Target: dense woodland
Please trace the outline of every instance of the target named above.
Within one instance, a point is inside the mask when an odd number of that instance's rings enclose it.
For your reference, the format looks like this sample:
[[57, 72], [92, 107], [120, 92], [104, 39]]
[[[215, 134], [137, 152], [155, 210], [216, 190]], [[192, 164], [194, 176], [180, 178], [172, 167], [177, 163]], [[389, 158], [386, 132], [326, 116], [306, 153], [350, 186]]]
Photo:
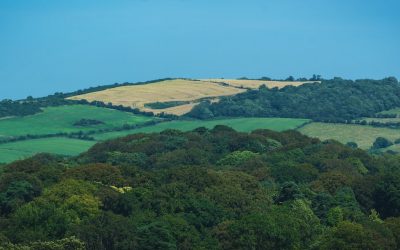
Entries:
[[137, 134], [97, 144], [87, 152], [76, 158], [63, 158], [44, 154], [0, 167], [0, 249], [244, 249], [400, 249], [400, 157], [391, 155], [373, 156], [364, 151], [346, 146], [334, 141], [321, 141], [309, 138], [294, 131], [279, 133], [266, 130], [258, 130], [251, 133], [239, 133], [225, 126], [217, 126], [211, 130], [199, 128], [191, 132], [181, 132], [172, 130], [151, 134]]
[[230, 97], [221, 98], [221, 101], [216, 103], [204, 102], [196, 107], [187, 115], [195, 118], [206, 119], [222, 116], [231, 117], [239, 116], [248, 117], [273, 117], [306, 118], [313, 119], [314, 121], [337, 122], [343, 122], [362, 117], [373, 117], [376, 113], [398, 107], [400, 107], [400, 85], [396, 78], [390, 77], [382, 80], [358, 80], [354, 81], [337, 78], [330, 80], [324, 80], [320, 83], [311, 83], [302, 85], [298, 87], [288, 86], [281, 89], [276, 88], [269, 89], [262, 85], [258, 90], [252, 90]]

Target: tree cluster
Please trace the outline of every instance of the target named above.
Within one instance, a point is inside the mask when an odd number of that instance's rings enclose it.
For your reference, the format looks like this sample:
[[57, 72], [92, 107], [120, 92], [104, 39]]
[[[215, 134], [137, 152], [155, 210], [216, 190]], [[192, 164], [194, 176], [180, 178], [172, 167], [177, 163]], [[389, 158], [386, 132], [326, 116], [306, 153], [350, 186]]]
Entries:
[[17, 116], [22, 116], [29, 115], [37, 113], [41, 111], [40, 106], [38, 104], [26, 101], [27, 102], [14, 101], [5, 99], [5, 100], [0, 101], [0, 117]]
[[84, 127], [88, 127], [97, 125], [104, 124], [104, 122], [98, 120], [92, 119], [83, 119], [85, 118], [81, 119], [73, 124], [73, 126]]
[[148, 103], [143, 106], [153, 109], [164, 109], [178, 106], [191, 103], [189, 102], [191, 101], [170, 101], [166, 102], [160, 102]]

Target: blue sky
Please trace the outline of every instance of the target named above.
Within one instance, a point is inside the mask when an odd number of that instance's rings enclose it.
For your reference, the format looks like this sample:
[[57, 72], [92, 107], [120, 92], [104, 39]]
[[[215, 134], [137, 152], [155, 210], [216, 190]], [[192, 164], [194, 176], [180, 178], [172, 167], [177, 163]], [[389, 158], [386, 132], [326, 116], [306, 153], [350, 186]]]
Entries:
[[310, 76], [316, 73], [328, 78], [335, 76], [350, 78], [382, 78], [386, 76], [400, 77], [400, 0], [337, 0], [333, 1], [323, 0], [174, 0], [62, 0], [0, 0], [0, 98], [21, 98], [29, 95], [42, 96], [59, 91], [66, 92], [88, 87], [119, 82], [133, 82], [168, 77], [189, 77], [194, 78], [217, 77], [254, 77], [269, 76], [274, 78]]

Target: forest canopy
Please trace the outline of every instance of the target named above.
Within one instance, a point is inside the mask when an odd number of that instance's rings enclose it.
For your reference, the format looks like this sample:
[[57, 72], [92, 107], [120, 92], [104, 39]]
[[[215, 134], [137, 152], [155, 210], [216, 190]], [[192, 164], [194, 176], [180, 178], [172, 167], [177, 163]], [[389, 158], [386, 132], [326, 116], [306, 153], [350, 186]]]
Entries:
[[305, 118], [313, 119], [314, 121], [335, 122], [342, 122], [362, 117], [373, 117], [376, 113], [398, 107], [400, 107], [400, 85], [395, 77], [390, 77], [382, 80], [345, 80], [341, 78], [335, 78], [331, 80], [324, 80], [320, 83], [309, 83], [297, 87], [289, 86], [279, 89], [277, 88], [269, 89], [262, 85], [258, 90], [251, 90], [234, 96], [224, 97], [218, 102], [211, 103], [205, 102], [193, 108], [188, 116], [201, 119], [206, 119], [223, 116], [230, 117], [272, 117]]
[[307, 137], [295, 131], [277, 132], [266, 130], [257, 130], [250, 133], [239, 133], [228, 127], [217, 126], [213, 129], [199, 128], [189, 132], [171, 130], [150, 134], [137, 134], [97, 144], [87, 152], [76, 158], [66, 158], [44, 154], [0, 167], [0, 248], [32, 249], [36, 246], [55, 246], [49, 249], [112, 249], [399, 249], [400, 242], [400, 157], [391, 155], [373, 156], [362, 150], [343, 145], [334, 141], [321, 141]]

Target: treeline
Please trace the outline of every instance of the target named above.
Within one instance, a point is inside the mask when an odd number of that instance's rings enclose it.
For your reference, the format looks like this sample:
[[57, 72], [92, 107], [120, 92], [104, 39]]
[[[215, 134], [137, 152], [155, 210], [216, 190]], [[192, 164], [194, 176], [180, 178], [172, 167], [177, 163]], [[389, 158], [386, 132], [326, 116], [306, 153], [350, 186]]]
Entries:
[[143, 106], [150, 108], [155, 109], [164, 109], [178, 106], [191, 103], [189, 102], [191, 101], [170, 101], [166, 102], [161, 102], [147, 103]]
[[163, 112], [158, 114], [154, 114], [153, 112], [141, 111], [140, 109], [136, 108], [128, 107], [120, 105], [114, 105], [111, 103], [107, 103], [107, 104], [101, 101], [95, 101], [89, 102], [86, 100], [76, 100], [78, 101], [74, 101], [76, 105], [77, 104], [91, 105], [93, 106], [106, 108], [113, 109], [129, 113], [154, 117], [152, 116], [168, 119], [177, 119], [179, 116], [172, 114], [167, 114]]
[[377, 121], [371, 120], [373, 121], [360, 120], [356, 120], [351, 124], [363, 125], [367, 125], [375, 127], [384, 127], [398, 129], [400, 128], [400, 122], [383, 122]]
[[255, 78], [241, 77], [237, 79], [240, 80], [255, 80], [274, 81], [321, 81], [323, 80], [322, 76], [317, 74], [313, 74], [313, 76], [309, 78], [303, 77], [296, 78], [292, 76], [288, 76], [287, 78], [279, 79], [273, 78], [266, 76], [254, 79]]
[[397, 118], [398, 116], [399, 115], [394, 113], [392, 114], [383, 114], [377, 113], [379, 114], [376, 114], [370, 117], [373, 118], [381, 118], [385, 119], [390, 118]]
[[27, 102], [21, 102], [9, 100], [3, 100], [1, 101], [0, 102], [0, 117], [17, 116], [21, 116], [33, 114], [39, 112], [40, 112], [40, 106], [36, 105], [32, 105], [31, 103]]
[[393, 108], [400, 107], [400, 86], [396, 78], [390, 77], [382, 80], [368, 80], [370, 79], [352, 81], [339, 78], [335, 78], [331, 80], [324, 80], [320, 83], [311, 83], [302, 85], [298, 87], [288, 86], [281, 89], [275, 88], [269, 89], [262, 85], [258, 90], [250, 90], [244, 93], [229, 97], [223, 97], [220, 101], [215, 103], [205, 102], [193, 108], [188, 115], [195, 118], [204, 119], [223, 116], [230, 117], [240, 116], [247, 117], [273, 117], [306, 118], [313, 119], [314, 121], [335, 122], [343, 122], [363, 117], [370, 117], [381, 111], [388, 110]]
[[45, 98], [36, 99], [29, 97], [23, 100], [15, 101], [7, 99], [0, 101], [0, 117], [17, 116], [21, 116], [32, 115], [41, 112], [41, 108], [51, 106], [56, 106], [72, 104], [74, 103], [74, 101], [66, 100], [57, 96], [52, 95]]
[[90, 136], [90, 135], [94, 134], [90, 132], [77, 131], [79, 132], [74, 132], [68, 133], [64, 132], [60, 132], [49, 134], [29, 134], [17, 136], [9, 137], [4, 137], [0, 138], [0, 144], [9, 143], [13, 142], [30, 140], [37, 139], [51, 138], [58, 137], [63, 137], [77, 139], [92, 141], [94, 141], [94, 138]]
[[380, 121], [374, 120], [368, 121], [364, 119], [362, 120], [357, 119], [355, 120], [340, 120], [330, 121], [330, 123], [342, 124], [361, 125], [365, 126], [382, 127], [397, 129], [400, 129], [400, 122], [394, 121]]
[[[338, 249], [400, 249], [400, 157], [391, 155], [373, 156], [364, 151], [346, 146], [334, 141], [321, 142], [292, 131], [279, 133], [266, 130], [258, 130], [251, 133], [240, 133], [224, 126], [217, 126], [213, 129], [199, 128], [189, 132], [181, 132], [173, 130], [150, 134], [137, 134], [97, 144], [87, 152], [76, 158], [63, 158], [44, 154], [2, 166], [0, 173], [0, 247], [23, 246], [27, 249], [36, 249], [35, 245], [55, 245], [42, 249], [81, 249], [83, 244], [86, 249]], [[69, 248], [64, 245], [70, 242]]]
[[78, 95], [80, 95], [95, 92], [113, 88], [121, 87], [123, 86], [142, 85], [149, 84], [158, 82], [162, 81], [173, 80], [177, 78], [161, 78], [163, 79], [158, 79], [147, 81], [131, 83], [127, 82], [121, 83], [116, 83], [107, 85], [103, 85], [94, 87], [90, 87], [86, 89], [79, 90], [67, 93], [57, 93], [59, 94], [66, 98]]
[[171, 114], [161, 113], [156, 115], [152, 112], [141, 111], [141, 110], [137, 108], [127, 107], [120, 105], [114, 105], [111, 103], [105, 103], [101, 101], [92, 101], [90, 102], [86, 100], [72, 100], [64, 99], [64, 94], [57, 93], [46, 97], [39, 98], [35, 98], [29, 97], [26, 99], [18, 101], [6, 100], [0, 101], [0, 117], [33, 115], [42, 111], [42, 108], [54, 106], [71, 105], [81, 104], [84, 105], [90, 105], [98, 107], [108, 108], [140, 115], [149, 116], [154, 116], [162, 118], [174, 119], [178, 116]]
[[92, 119], [83, 119], [85, 118], [81, 119], [73, 124], [73, 126], [82, 127], [88, 127], [97, 125], [104, 124], [104, 122], [98, 120]]

